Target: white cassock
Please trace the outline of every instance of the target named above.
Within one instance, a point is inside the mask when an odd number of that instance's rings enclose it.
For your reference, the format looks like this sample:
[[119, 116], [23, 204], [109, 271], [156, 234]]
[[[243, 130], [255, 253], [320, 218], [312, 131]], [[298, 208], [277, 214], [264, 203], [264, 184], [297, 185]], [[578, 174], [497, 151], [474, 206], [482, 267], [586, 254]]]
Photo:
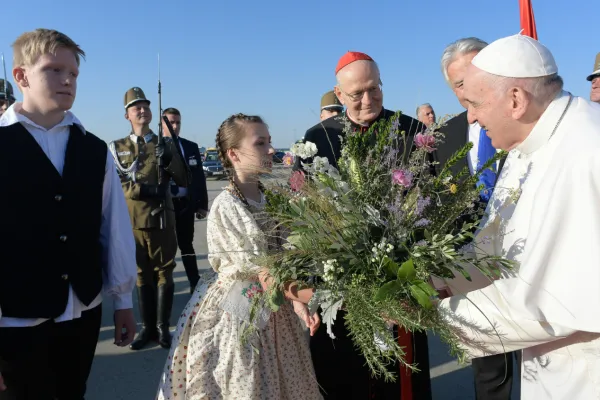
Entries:
[[[477, 236], [481, 251], [516, 261], [518, 265], [512, 275], [485, 285], [475, 283], [468, 293], [447, 298], [440, 302], [439, 307], [451, 324], [461, 328], [470, 344], [463, 344], [473, 358], [523, 349], [521, 396], [522, 400], [581, 400], [600, 399], [600, 108], [579, 97], [573, 97], [568, 109], [569, 93], [561, 92], [549, 106], [524, 142], [510, 152], [487, 209], [489, 215]], [[484, 333], [491, 331], [492, 323], [497, 333]]]

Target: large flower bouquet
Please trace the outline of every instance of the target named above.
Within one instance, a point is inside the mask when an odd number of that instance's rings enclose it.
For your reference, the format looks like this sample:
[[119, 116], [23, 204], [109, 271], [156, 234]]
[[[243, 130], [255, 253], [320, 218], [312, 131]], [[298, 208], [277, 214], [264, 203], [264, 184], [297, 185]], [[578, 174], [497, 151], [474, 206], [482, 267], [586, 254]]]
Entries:
[[[396, 379], [385, 366], [395, 359], [414, 369], [419, 368], [406, 362], [404, 351], [392, 334], [391, 325], [396, 324], [409, 331], [431, 330], [450, 345], [451, 353], [460, 358], [464, 356], [458, 345], [459, 334], [445, 322], [433, 305], [438, 294], [432, 284], [432, 277], [453, 278], [456, 271], [469, 279], [466, 266], [474, 266], [492, 279], [500, 273], [500, 267], [511, 268], [507, 260], [495, 257], [474, 257], [472, 251], [463, 251], [466, 245], [473, 245], [473, 233], [480, 217], [478, 204], [480, 187], [476, 187], [479, 175], [503, 154], [498, 155], [483, 166], [482, 170], [471, 177], [467, 168], [454, 176], [449, 168], [466, 155], [473, 144], [468, 144], [457, 152], [438, 174], [434, 173], [431, 153], [443, 140], [443, 135], [434, 129], [410, 137], [398, 128], [399, 112], [391, 119], [374, 124], [366, 133], [352, 132], [347, 120], [341, 156], [335, 169], [327, 158], [313, 157], [312, 163], [302, 165], [305, 172], [295, 171], [288, 184], [267, 183], [267, 211], [278, 223], [278, 232], [283, 232], [284, 248], [265, 255], [261, 264], [268, 265], [274, 284], [272, 290], [264, 293], [266, 302], [275, 312], [285, 300], [282, 291], [285, 283], [294, 280], [316, 289], [310, 304], [311, 313], [320, 307], [329, 334], [333, 338], [332, 328], [339, 310], [344, 310], [346, 326], [355, 344], [364, 355], [374, 375], [382, 375], [387, 379]], [[309, 158], [317, 154], [314, 143], [295, 144], [291, 150], [296, 157]]]

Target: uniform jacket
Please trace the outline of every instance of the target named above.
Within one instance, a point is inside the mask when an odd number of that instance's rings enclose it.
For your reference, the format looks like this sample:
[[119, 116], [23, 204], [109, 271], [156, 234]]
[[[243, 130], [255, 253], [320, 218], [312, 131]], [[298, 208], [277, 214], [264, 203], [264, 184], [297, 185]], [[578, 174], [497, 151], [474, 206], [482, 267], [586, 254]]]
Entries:
[[[113, 141], [109, 145], [118, 170], [127, 203], [133, 229], [160, 228], [160, 214], [151, 216], [151, 212], [160, 206], [161, 200], [157, 199], [140, 199], [140, 192], [141, 184], [158, 185], [157, 159], [155, 155], [155, 148], [158, 142], [158, 136], [150, 131], [144, 138], [130, 135], [122, 139]], [[188, 187], [190, 179], [190, 172], [171, 138], [164, 137], [165, 145], [170, 147], [173, 157], [169, 165], [164, 166], [163, 183], [167, 184], [171, 178], [181, 187]], [[165, 226], [174, 227], [175, 223], [174, 209], [170, 192], [168, 189], [165, 204]]]

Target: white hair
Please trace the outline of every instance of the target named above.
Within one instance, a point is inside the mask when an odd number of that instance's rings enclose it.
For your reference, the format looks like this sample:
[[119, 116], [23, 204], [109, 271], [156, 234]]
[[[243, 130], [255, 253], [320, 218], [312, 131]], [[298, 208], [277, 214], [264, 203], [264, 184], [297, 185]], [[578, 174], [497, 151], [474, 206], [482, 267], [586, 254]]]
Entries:
[[433, 107], [429, 103], [425, 103], [420, 105], [416, 108], [416, 115], [418, 118], [420, 110], [420, 109], [424, 107], [430, 107], [433, 111]]
[[495, 90], [498, 95], [505, 94], [511, 88], [516, 87], [520, 88], [531, 95], [532, 99], [540, 105], [548, 105], [563, 88], [564, 83], [562, 77], [556, 73], [548, 76], [531, 78], [514, 78], [502, 77], [482, 71], [486, 77], [487, 84]]
[[441, 68], [446, 82], [451, 86], [450, 80], [447, 71], [450, 64], [459, 56], [480, 51], [488, 45], [488, 43], [475, 37], [470, 37], [468, 38], [463, 38], [456, 41], [447, 46], [444, 51], [441, 60]]

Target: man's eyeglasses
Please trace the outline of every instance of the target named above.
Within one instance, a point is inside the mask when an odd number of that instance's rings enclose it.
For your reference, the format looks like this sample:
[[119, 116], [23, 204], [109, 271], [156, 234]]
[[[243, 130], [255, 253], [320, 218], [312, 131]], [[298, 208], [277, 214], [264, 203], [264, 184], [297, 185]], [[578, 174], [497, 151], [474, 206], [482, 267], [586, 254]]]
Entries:
[[382, 87], [382, 83], [380, 82], [379, 84], [364, 90], [351, 93], [344, 92], [340, 87], [340, 91], [345, 94], [348, 98], [355, 102], [361, 101], [366, 93], [369, 93], [370, 96], [374, 96], [381, 95], [383, 90]]

